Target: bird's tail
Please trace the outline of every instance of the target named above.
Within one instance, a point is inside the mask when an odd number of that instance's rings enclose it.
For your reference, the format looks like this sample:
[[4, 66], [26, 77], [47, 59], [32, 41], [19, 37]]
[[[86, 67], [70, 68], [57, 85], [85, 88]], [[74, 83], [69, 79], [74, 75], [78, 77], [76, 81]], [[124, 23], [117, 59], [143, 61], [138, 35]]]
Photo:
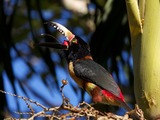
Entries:
[[134, 110], [125, 102], [121, 102], [121, 106], [129, 112], [129, 111]]
[[[123, 108], [124, 108], [130, 113], [133, 109], [130, 107], [129, 106], [126, 102], [122, 102], [121, 104]], [[135, 112], [130, 114], [133, 119], [136, 120], [140, 120], [140, 116], [139, 118], [138, 114], [136, 114]]]

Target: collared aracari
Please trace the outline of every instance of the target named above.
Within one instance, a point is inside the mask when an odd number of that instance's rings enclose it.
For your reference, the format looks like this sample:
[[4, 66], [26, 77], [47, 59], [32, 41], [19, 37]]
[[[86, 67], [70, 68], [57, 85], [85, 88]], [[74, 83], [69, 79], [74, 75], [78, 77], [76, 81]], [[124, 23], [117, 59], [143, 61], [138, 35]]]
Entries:
[[56, 44], [48, 42], [39, 43], [38, 46], [43, 46], [50, 47], [63, 50], [65, 56], [68, 63], [68, 67], [70, 75], [81, 88], [87, 91], [92, 98], [93, 102], [98, 103], [102, 103], [110, 105], [113, 105], [125, 108], [128, 112], [132, 110], [126, 103], [124, 99], [124, 97], [120, 89], [109, 72], [103, 67], [94, 61], [91, 55], [89, 45], [83, 40], [79, 37], [75, 35], [71, 32], [65, 27], [58, 23], [54, 22], [48, 22], [45, 24], [48, 24], [56, 29], [63, 35], [68, 39], [64, 40], [63, 44]]

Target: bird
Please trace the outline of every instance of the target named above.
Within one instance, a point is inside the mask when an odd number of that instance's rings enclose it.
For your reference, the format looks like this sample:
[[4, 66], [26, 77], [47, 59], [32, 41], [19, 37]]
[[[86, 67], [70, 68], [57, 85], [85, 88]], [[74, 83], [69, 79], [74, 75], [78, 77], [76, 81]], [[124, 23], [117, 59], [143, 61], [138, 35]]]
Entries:
[[82, 38], [72, 33], [72, 32], [62, 25], [56, 22], [51, 21], [44, 23], [53, 27], [57, 30], [64, 36], [66, 37], [66, 41], [65, 39], [62, 44], [57, 44], [50, 42], [42, 42], [38, 43], [38, 46], [49, 47], [62, 50], [64, 53], [64, 57], [65, 57], [68, 64], [68, 70], [70, 75], [76, 83], [90, 95], [94, 103], [99, 103], [116, 106], [122, 107], [128, 111], [132, 110], [126, 102], [122, 93], [122, 92], [112, 76], [105, 68], [93, 60], [93, 58], [91, 54], [90, 47]]

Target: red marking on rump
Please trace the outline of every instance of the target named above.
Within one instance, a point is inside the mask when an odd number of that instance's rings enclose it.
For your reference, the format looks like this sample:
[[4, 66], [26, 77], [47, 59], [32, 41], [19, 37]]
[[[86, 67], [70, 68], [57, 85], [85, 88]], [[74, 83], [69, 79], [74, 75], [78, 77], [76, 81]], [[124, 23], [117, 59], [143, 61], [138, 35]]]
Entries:
[[119, 100], [124, 102], [124, 97], [122, 93], [120, 91], [120, 95], [118, 96], [116, 96], [110, 92], [105, 90], [102, 90], [102, 93], [108, 98], [114, 99], [115, 100]]

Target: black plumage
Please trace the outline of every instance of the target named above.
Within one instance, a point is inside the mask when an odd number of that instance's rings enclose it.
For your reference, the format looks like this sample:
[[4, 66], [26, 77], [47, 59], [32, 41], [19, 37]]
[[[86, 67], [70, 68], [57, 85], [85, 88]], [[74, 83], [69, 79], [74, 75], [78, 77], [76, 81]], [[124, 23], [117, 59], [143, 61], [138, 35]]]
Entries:
[[119, 97], [120, 93], [121, 93], [118, 86], [109, 72], [104, 68], [97, 63], [92, 60], [87, 60], [83, 59], [75, 62], [73, 62], [73, 66], [74, 70], [76, 76], [88, 82], [94, 83], [95, 84], [101, 88], [110, 92], [114, 95], [118, 97]]

